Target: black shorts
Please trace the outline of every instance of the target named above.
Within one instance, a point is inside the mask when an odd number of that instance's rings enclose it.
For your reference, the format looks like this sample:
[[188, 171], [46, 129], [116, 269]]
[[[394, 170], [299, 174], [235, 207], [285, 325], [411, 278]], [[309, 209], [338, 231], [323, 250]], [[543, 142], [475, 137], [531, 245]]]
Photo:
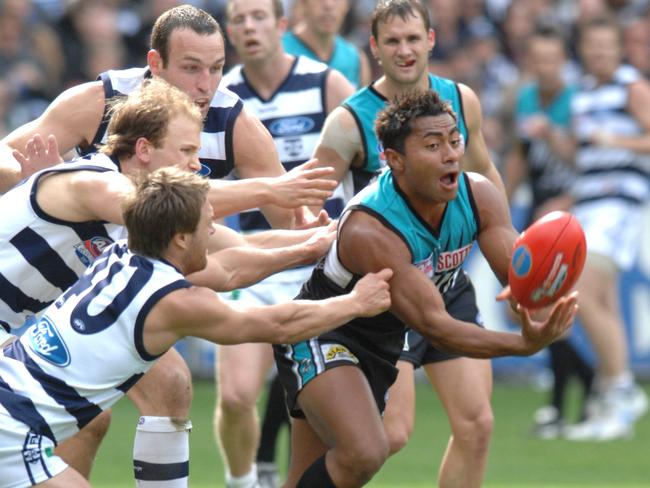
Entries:
[[[360, 368], [368, 381], [375, 401], [380, 413], [384, 411], [389, 387], [394, 383], [398, 371], [395, 366], [395, 362], [384, 358], [360, 344], [348, 335], [334, 330], [320, 337], [315, 338], [292, 345], [273, 345], [274, 354], [280, 380], [286, 390], [286, 402], [290, 415], [295, 418], [305, 418], [304, 414], [297, 403], [298, 394], [311, 380], [330, 369], [341, 366], [348, 365]], [[343, 392], [332, 392], [333, 397]]]
[[[461, 270], [452, 286], [443, 296], [447, 312], [456, 319], [477, 324], [478, 326], [483, 327], [483, 323], [476, 302], [475, 290], [469, 278], [464, 271]], [[460, 357], [460, 355], [441, 351], [435, 348], [432, 344], [416, 331], [412, 329], [408, 329], [405, 336], [404, 347], [399, 359], [413, 364], [416, 369], [426, 364], [448, 360]]]

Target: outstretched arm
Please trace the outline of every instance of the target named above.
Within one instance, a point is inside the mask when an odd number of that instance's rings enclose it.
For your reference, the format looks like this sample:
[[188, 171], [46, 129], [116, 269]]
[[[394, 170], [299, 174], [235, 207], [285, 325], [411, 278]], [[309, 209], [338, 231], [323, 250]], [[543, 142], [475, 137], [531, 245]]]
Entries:
[[[325, 254], [335, 237], [335, 228], [321, 228], [315, 231], [304, 232], [300, 231], [294, 231], [301, 235], [300, 240], [282, 247], [262, 248], [249, 245], [232, 247], [209, 255], [207, 267], [203, 270], [188, 276], [188, 280], [196, 285], [210, 288], [216, 291], [227, 291], [248, 286], [257, 282], [272, 274], [296, 266], [312, 263]], [[309, 233], [309, 238], [304, 237]]]
[[158, 354], [166, 350], [177, 340], [186, 336], [195, 336], [220, 344], [233, 344], [250, 342], [295, 343], [321, 334], [337, 327], [359, 316], [374, 316], [386, 310], [390, 306], [389, 281], [392, 273], [389, 269], [364, 277], [349, 294], [318, 301], [298, 300], [266, 307], [236, 308], [222, 301], [206, 288], [195, 287], [172, 292], [154, 306], [145, 323], [145, 348], [152, 354]]
[[209, 198], [214, 210], [214, 217], [219, 218], [249, 209], [271, 205], [285, 209], [292, 209], [303, 206], [313, 206], [322, 205], [325, 199], [330, 197], [336, 184], [329, 178], [333, 172], [333, 168], [325, 167], [320, 167], [318, 161], [310, 160], [284, 174], [274, 177], [261, 177], [238, 180], [211, 180], [211, 189], [209, 193]]
[[562, 299], [563, 305], [551, 319], [552, 323], [536, 336], [491, 331], [467, 322], [456, 320], [447, 313], [442, 296], [429, 277], [412, 265], [410, 253], [401, 239], [377, 220], [362, 212], [355, 212], [344, 222], [339, 234], [339, 254], [344, 265], [352, 272], [361, 274], [386, 267], [393, 269], [394, 274], [391, 280], [391, 312], [407, 325], [417, 330], [433, 344], [442, 350], [477, 358], [486, 358], [509, 355], [529, 355], [541, 349], [564, 333], [570, 325], [567, 318], [575, 312], [575, 299]]
[[[79, 145], [85, 145], [90, 144], [100, 124], [103, 115], [105, 102], [103, 87], [101, 82], [89, 82], [70, 88], [59, 95], [50, 105], [40, 117], [18, 128], [4, 138], [2, 142], [6, 143], [13, 149], [23, 152], [29, 141], [37, 134], [44, 136], [52, 135], [56, 138], [60, 154], [64, 155]], [[34, 158], [29, 167], [22, 168], [20, 173], [14, 171], [13, 178], [5, 172], [2, 191], [6, 191], [9, 184], [13, 182], [12, 186], [25, 177], [42, 168], [52, 164], [52, 160], [46, 158], [40, 161]]]

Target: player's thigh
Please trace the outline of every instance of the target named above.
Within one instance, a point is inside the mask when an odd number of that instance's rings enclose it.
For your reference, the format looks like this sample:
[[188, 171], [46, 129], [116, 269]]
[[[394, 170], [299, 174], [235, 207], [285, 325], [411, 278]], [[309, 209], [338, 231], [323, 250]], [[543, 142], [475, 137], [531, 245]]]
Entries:
[[261, 391], [273, 363], [273, 354], [271, 345], [263, 343], [247, 343], [249, 344], [230, 345], [226, 346], [220, 345], [217, 350], [216, 370], [217, 386], [219, 397], [231, 401], [248, 403], [255, 402]]
[[374, 450], [380, 445], [388, 447], [379, 410], [369, 384], [361, 369], [355, 366], [340, 366], [329, 370], [310, 381], [302, 390], [298, 396], [298, 403], [312, 428], [324, 443], [330, 447]]
[[446, 410], [451, 424], [461, 426], [478, 419], [485, 418], [491, 419], [492, 414], [490, 401], [492, 393], [492, 372], [490, 360], [461, 357], [451, 360], [425, 364], [424, 369]]
[[186, 363], [180, 354], [173, 347], [160, 357], [151, 369], [128, 391], [127, 395], [143, 415], [176, 416], [182, 417], [187, 415], [192, 395], [192, 384], [191, 373]]

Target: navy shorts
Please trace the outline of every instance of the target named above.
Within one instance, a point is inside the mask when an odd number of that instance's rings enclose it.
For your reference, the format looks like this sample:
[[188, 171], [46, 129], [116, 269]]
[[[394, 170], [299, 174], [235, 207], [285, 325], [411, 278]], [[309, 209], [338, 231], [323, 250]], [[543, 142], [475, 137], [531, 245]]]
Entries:
[[274, 354], [280, 380], [286, 390], [286, 402], [290, 415], [295, 418], [305, 418], [304, 414], [298, 405], [297, 400], [298, 394], [308, 383], [319, 375], [330, 369], [341, 366], [348, 365], [360, 368], [369, 383], [374, 399], [380, 413], [384, 411], [389, 387], [393, 384], [397, 376], [398, 371], [395, 365], [396, 357], [391, 361], [361, 345], [348, 335], [334, 330], [322, 336], [291, 345], [273, 345]]

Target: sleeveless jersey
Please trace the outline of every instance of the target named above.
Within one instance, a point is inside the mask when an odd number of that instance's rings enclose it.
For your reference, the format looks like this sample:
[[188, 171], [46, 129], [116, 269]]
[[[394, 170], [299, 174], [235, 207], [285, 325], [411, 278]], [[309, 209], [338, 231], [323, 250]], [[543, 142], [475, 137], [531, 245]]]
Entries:
[[[243, 106], [241, 100], [221, 84], [214, 95], [204, 122], [201, 134], [201, 147], [199, 153], [199, 158], [202, 166], [201, 175], [216, 179], [228, 176], [234, 168], [233, 135], [234, 123]], [[105, 99], [109, 101], [112, 97], [127, 95], [140, 89], [144, 79], [152, 76], [150, 70], [146, 67], [121, 70], [110, 70], [99, 75], [98, 79], [103, 82]], [[109, 120], [105, 108], [105, 116], [89, 148], [77, 148], [81, 155], [95, 150], [95, 145], [106, 142], [106, 132]]]
[[36, 433], [48, 437], [56, 443], [70, 437], [100, 413], [112, 405], [150, 368], [157, 357], [150, 355], [143, 347], [143, 326], [148, 313], [157, 302], [172, 291], [191, 286], [179, 272], [168, 263], [133, 254], [127, 249], [126, 241], [120, 241], [110, 247], [72, 287], [44, 312], [40, 319], [25, 332], [18, 341], [4, 348], [4, 357], [11, 359], [0, 361], [0, 405], [14, 418], [26, 424]]
[[98, 153], [67, 163], [63, 163], [36, 173], [19, 185], [0, 197], [0, 211], [4, 217], [0, 221], [0, 260], [3, 264], [0, 273], [0, 325], [18, 327], [30, 316], [40, 312], [77, 280], [109, 244], [125, 236], [125, 230], [123, 226], [100, 221], [68, 222], [50, 216], [37, 204], [36, 193], [41, 179], [47, 175], [81, 170], [102, 172], [119, 170], [117, 163], [107, 156]]
[[[402, 239], [411, 252], [412, 264], [426, 274], [444, 295], [452, 286], [477, 236], [480, 225], [478, 213], [467, 176], [461, 172], [457, 197], [448, 203], [439, 227], [435, 230], [414, 211], [389, 170], [382, 173], [376, 181], [357, 194], [348, 204], [341, 218], [339, 229], [344, 227], [346, 217], [353, 211], [366, 211]], [[396, 360], [401, 351], [406, 325], [388, 311], [373, 318], [357, 318], [336, 330], [353, 338], [367, 348], [387, 358]], [[302, 298], [318, 299], [339, 295], [351, 290], [360, 277], [348, 271], [339, 260], [336, 240], [328, 253], [319, 263], [311, 278], [304, 286]]]
[[308, 46], [297, 36], [292, 32], [286, 32], [283, 36], [282, 40], [284, 49], [287, 53], [297, 56], [305, 56], [314, 60], [324, 62], [330, 67], [342, 73], [353, 85], [355, 89], [359, 87], [361, 83], [361, 68], [360, 55], [356, 46], [337, 35], [334, 42], [334, 47], [331, 58], [327, 60], [320, 59], [312, 49]]
[[542, 106], [539, 87], [536, 83], [530, 83], [523, 86], [518, 93], [515, 111], [516, 125], [518, 129], [518, 134], [527, 163], [529, 175], [528, 180], [533, 193], [532, 211], [549, 199], [570, 190], [575, 178], [575, 171], [571, 164], [562, 161], [552, 148], [546, 139], [528, 137], [525, 127], [528, 118], [542, 114], [546, 117], [554, 127], [564, 131], [570, 131], [571, 119], [571, 113], [570, 109], [571, 99], [576, 90], [574, 86], [567, 86], [557, 94], [548, 105]]
[[[383, 150], [375, 132], [374, 126], [378, 113], [387, 106], [388, 100], [374, 88], [373, 83], [350, 96], [342, 105], [351, 113], [355, 120], [361, 135], [364, 152], [364, 160], [361, 167], [351, 169], [354, 188], [353, 193], [355, 194], [367, 185], [370, 181], [386, 164], [383, 154]], [[469, 142], [460, 92], [455, 82], [429, 74], [430, 89], [437, 91], [442, 100], [449, 102], [458, 119], [458, 127], [466, 146]]]
[[576, 165], [578, 177], [573, 189], [573, 193], [577, 203], [609, 198], [621, 199], [635, 203], [642, 203], [650, 199], [650, 155], [637, 153], [621, 147], [598, 146], [590, 142], [591, 135], [599, 131], [617, 136], [632, 137], [640, 135], [645, 131], [628, 111], [628, 85], [641, 79], [641, 74], [633, 67], [624, 65], [618, 68], [609, 83], [598, 85], [593, 77], [583, 79], [579, 90], [572, 101], [573, 129], [579, 144], [576, 156]]
[[[240, 97], [247, 109], [257, 116], [272, 136], [281, 161], [287, 171], [307, 161], [311, 156], [318, 140], [326, 115], [326, 81], [329, 71], [328, 67], [324, 64], [299, 55], [295, 60], [288, 76], [268, 99], [262, 98], [248, 82], [242, 65], [235, 66], [223, 79], [223, 85]], [[239, 224], [242, 231], [264, 230], [271, 227], [258, 209], [240, 213]], [[343, 207], [343, 201], [340, 196], [326, 201], [325, 208], [332, 217], [338, 217]]]

